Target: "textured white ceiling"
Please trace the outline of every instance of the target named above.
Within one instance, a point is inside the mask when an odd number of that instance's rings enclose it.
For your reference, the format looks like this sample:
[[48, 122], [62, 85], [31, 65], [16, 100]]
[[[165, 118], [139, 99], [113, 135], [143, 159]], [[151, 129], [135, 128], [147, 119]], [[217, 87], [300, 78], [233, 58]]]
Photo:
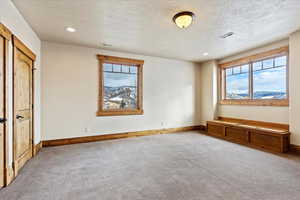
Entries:
[[[40, 37], [43, 40], [101, 48], [103, 42], [113, 46], [105, 49], [129, 52], [141, 54], [196, 61], [201, 61], [215, 58], [219, 58], [287, 37], [291, 33], [300, 28], [300, 0], [25, 0], [13, 0], [13, 2]], [[179, 29], [172, 21], [173, 15], [180, 11], [193, 11], [196, 15], [194, 24], [185, 30]], [[228, 39], [221, 39], [220, 36], [232, 30], [236, 34]], [[69, 33], [64, 30], [68, 25], [77, 29], [76, 33]], [[208, 52], [210, 56], [204, 57], [203, 52]]]

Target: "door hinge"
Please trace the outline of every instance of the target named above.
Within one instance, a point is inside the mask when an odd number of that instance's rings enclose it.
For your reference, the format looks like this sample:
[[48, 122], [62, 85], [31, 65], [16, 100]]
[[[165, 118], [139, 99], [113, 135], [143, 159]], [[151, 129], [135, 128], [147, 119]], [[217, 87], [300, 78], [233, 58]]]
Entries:
[[0, 118], [0, 123], [4, 123], [8, 120], [6, 118]]

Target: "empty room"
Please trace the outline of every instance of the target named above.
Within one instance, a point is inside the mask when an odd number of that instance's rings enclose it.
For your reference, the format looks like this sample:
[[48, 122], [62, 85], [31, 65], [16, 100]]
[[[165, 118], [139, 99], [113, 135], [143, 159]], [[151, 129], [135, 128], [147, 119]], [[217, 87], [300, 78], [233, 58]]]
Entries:
[[300, 200], [300, 0], [68, 0], [0, 0], [0, 109], [0, 183], [0, 200], [254, 200]]

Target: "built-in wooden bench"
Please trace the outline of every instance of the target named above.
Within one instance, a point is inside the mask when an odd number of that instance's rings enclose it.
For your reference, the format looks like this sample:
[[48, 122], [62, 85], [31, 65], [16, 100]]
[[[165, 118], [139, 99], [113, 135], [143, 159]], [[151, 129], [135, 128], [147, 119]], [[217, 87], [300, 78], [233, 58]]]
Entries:
[[208, 135], [214, 136], [234, 142], [257, 148], [261, 148], [272, 151], [281, 153], [289, 151], [290, 138], [289, 125], [284, 124], [272, 123], [257, 121], [231, 118], [219, 117], [218, 120], [208, 121], [207, 124], [207, 129]]

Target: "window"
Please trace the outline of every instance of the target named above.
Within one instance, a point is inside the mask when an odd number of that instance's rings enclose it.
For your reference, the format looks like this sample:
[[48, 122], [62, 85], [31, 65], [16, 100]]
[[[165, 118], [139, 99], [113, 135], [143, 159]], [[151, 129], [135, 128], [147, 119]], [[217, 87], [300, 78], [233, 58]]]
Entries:
[[226, 99], [247, 99], [250, 97], [249, 92], [249, 66], [248, 64], [246, 65], [229, 68], [228, 67], [225, 71], [226, 75]]
[[282, 56], [253, 63], [253, 99], [287, 99], [287, 56]]
[[100, 116], [123, 115], [132, 115], [143, 114], [142, 103], [142, 79], [143, 65], [144, 61], [125, 58], [114, 57], [110, 56], [98, 55], [99, 63], [100, 61], [99, 88], [99, 95], [98, 110], [97, 115]]
[[260, 54], [259, 54], [227, 63], [221, 64], [221, 71], [222, 97], [221, 104], [240, 104], [263, 105], [288, 106], [288, 77], [287, 73], [288, 69], [288, 47], [283, 47], [281, 48]]

